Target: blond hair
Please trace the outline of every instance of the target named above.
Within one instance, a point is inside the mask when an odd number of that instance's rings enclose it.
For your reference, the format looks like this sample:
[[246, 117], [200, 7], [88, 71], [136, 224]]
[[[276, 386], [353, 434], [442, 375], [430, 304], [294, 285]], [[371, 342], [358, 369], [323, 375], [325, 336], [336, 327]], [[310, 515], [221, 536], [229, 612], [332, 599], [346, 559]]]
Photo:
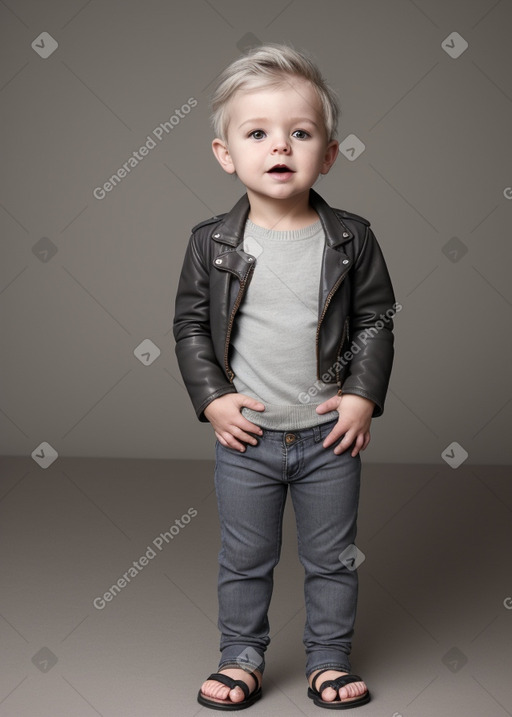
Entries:
[[338, 120], [340, 112], [337, 98], [333, 89], [327, 85], [316, 65], [305, 54], [285, 45], [267, 44], [252, 49], [228, 65], [218, 78], [217, 84], [211, 99], [211, 119], [215, 135], [223, 141], [227, 141], [227, 132], [229, 121], [228, 103], [236, 92], [265, 87], [279, 87], [286, 83], [290, 76], [301, 78], [310, 82], [319, 97], [322, 109], [322, 114], [328, 141], [336, 138]]

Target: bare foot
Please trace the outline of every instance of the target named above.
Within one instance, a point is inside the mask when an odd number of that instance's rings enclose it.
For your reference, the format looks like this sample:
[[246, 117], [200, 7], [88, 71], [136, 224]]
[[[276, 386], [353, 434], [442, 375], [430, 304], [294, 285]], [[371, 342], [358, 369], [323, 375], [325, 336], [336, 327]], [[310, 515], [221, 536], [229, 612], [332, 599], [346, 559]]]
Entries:
[[[217, 701], [221, 704], [232, 702], [236, 703], [241, 702], [245, 699], [244, 691], [238, 686], [231, 690], [225, 685], [215, 680], [206, 680], [201, 687], [202, 694], [212, 700]], [[253, 679], [245, 669], [226, 667], [217, 671], [236, 680], [242, 680], [248, 685], [251, 695], [257, 688]], [[261, 684], [261, 673], [257, 670], [253, 670], [258, 681], [258, 688]]]
[[[367, 691], [367, 685], [362, 681], [350, 683], [345, 686], [340, 688], [337, 696], [335, 689], [329, 686], [325, 688], [321, 694], [322, 701], [331, 702], [337, 699], [347, 702], [353, 701], [362, 695]], [[317, 690], [321, 685], [323, 681], [332, 680], [349, 673], [335, 670], [330, 670], [323, 673], [317, 681]], [[309, 676], [309, 683], [312, 688], [313, 679], [321, 670], [316, 670]]]

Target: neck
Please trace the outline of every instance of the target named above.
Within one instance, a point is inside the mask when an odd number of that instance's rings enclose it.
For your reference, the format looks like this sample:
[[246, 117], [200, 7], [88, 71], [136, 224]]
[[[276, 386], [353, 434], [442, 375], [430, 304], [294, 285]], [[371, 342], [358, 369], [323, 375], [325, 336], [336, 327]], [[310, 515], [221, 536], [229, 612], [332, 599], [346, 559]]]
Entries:
[[303, 228], [317, 221], [318, 216], [309, 203], [309, 190], [303, 194], [287, 199], [276, 199], [259, 196], [248, 190], [250, 209], [248, 217], [254, 224], [268, 229], [281, 230], [291, 230]]

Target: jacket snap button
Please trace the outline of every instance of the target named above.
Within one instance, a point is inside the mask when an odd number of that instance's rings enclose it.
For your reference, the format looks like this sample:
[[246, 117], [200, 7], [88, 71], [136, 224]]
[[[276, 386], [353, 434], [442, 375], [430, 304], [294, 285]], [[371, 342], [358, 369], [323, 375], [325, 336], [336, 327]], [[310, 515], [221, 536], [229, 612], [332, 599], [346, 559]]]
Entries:
[[212, 236], [215, 238], [220, 238], [221, 234], [220, 236], [220, 233], [216, 233]]
[[345, 238], [349, 237], [349, 234], [347, 232], [343, 232], [343, 237]]
[[341, 262], [345, 265], [349, 263], [349, 261], [350, 260], [346, 259]]
[[222, 264], [222, 259], [216, 259], [215, 262], [215, 264]]

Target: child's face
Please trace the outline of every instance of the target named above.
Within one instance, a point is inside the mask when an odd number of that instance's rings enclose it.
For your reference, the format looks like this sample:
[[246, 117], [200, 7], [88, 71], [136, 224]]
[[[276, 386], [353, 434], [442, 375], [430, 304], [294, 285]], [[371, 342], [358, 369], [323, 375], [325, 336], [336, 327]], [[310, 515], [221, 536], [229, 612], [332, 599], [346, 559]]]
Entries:
[[[289, 199], [308, 192], [320, 174], [326, 174], [334, 162], [338, 152], [338, 142], [327, 139], [319, 98], [310, 83], [301, 78], [289, 77], [284, 85], [278, 88], [263, 88], [237, 93], [229, 102], [229, 123], [226, 143], [217, 138], [212, 143], [214, 154], [225, 171], [231, 174], [235, 172], [247, 189], [250, 200], [256, 194], [258, 198], [277, 199]], [[272, 171], [277, 165], [285, 165], [288, 171]]]

